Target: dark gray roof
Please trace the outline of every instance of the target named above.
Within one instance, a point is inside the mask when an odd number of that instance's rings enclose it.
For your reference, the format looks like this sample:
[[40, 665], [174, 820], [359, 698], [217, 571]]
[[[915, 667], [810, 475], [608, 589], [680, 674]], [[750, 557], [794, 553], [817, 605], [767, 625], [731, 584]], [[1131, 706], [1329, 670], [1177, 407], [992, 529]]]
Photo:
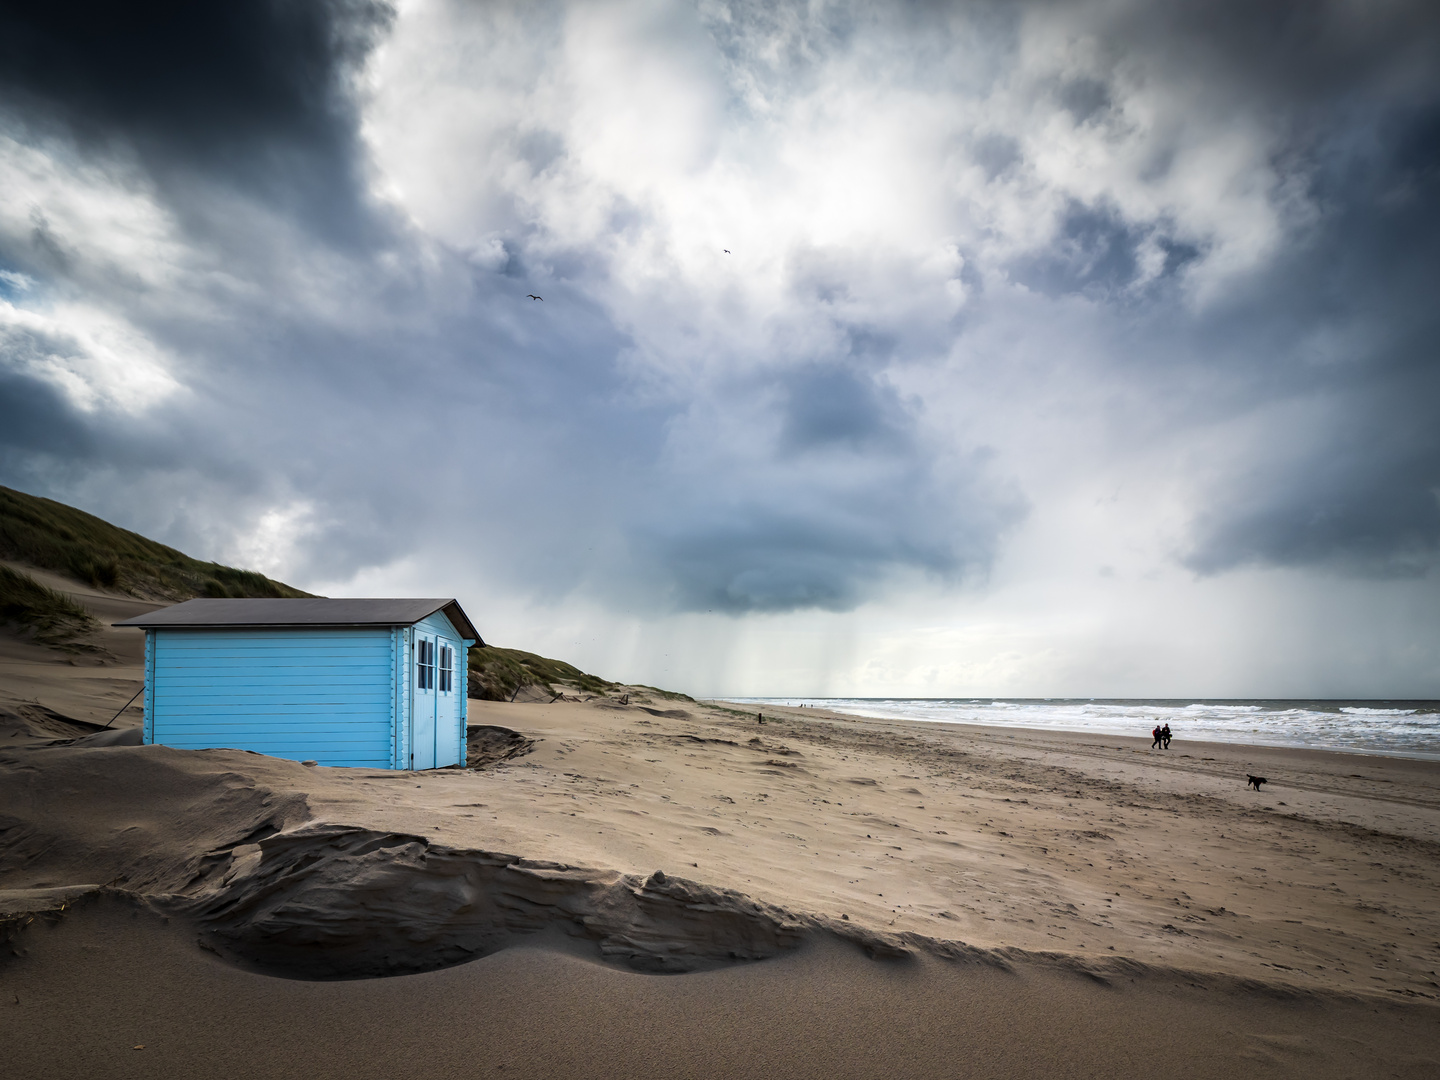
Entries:
[[238, 599], [194, 599], [113, 624], [118, 627], [137, 627], [151, 629], [312, 626], [397, 626], [413, 624], [440, 610], [463, 636], [483, 645], [478, 633], [455, 599], [410, 599], [242, 598]]

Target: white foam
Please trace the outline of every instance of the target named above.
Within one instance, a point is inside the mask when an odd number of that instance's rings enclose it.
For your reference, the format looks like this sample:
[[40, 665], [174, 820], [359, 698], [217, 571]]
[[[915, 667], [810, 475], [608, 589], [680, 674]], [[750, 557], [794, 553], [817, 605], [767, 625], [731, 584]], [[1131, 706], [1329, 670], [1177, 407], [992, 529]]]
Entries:
[[1282, 701], [1268, 702], [1129, 700], [1055, 700], [989, 701], [982, 699], [865, 699], [754, 698], [729, 700], [753, 704], [806, 705], [859, 716], [1147, 737], [1154, 726], [1169, 723], [1176, 739], [1332, 749], [1418, 758], [1440, 758], [1440, 702], [1431, 707], [1387, 708], [1322, 701]]

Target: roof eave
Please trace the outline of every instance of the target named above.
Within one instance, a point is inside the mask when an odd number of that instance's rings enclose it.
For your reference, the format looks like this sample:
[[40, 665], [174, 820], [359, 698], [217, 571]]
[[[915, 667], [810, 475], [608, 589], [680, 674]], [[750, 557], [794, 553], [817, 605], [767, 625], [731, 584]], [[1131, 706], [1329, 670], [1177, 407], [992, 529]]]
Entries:
[[477, 647], [486, 647], [478, 631], [455, 599], [451, 599], [439, 609], [461, 634], [464, 639], [473, 641]]

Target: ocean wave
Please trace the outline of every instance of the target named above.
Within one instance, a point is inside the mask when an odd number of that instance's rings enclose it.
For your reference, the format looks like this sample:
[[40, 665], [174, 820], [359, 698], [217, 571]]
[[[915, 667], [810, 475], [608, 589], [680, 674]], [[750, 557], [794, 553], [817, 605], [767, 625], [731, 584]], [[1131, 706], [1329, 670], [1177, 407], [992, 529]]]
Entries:
[[1367, 703], [1318, 700], [1252, 701], [1212, 701], [1149, 699], [1023, 699], [1001, 700], [972, 699], [749, 698], [728, 700], [759, 704], [816, 706], [851, 715], [933, 722], [1146, 737], [1155, 725], [1168, 723], [1177, 739], [1341, 750], [1440, 760], [1440, 702]]

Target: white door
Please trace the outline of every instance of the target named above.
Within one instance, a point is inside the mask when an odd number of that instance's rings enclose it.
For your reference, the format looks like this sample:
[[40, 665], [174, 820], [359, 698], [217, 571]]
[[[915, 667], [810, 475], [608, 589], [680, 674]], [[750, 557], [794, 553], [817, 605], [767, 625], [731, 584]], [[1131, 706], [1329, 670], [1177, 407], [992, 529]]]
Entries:
[[433, 769], [436, 764], [436, 714], [438, 701], [437, 682], [438, 654], [436, 636], [416, 631], [412, 650], [412, 694], [410, 752], [410, 769]]
[[440, 767], [464, 763], [459, 731], [459, 694], [464, 690], [458, 685], [457, 642], [444, 637], [436, 637], [437, 669], [435, 765]]

